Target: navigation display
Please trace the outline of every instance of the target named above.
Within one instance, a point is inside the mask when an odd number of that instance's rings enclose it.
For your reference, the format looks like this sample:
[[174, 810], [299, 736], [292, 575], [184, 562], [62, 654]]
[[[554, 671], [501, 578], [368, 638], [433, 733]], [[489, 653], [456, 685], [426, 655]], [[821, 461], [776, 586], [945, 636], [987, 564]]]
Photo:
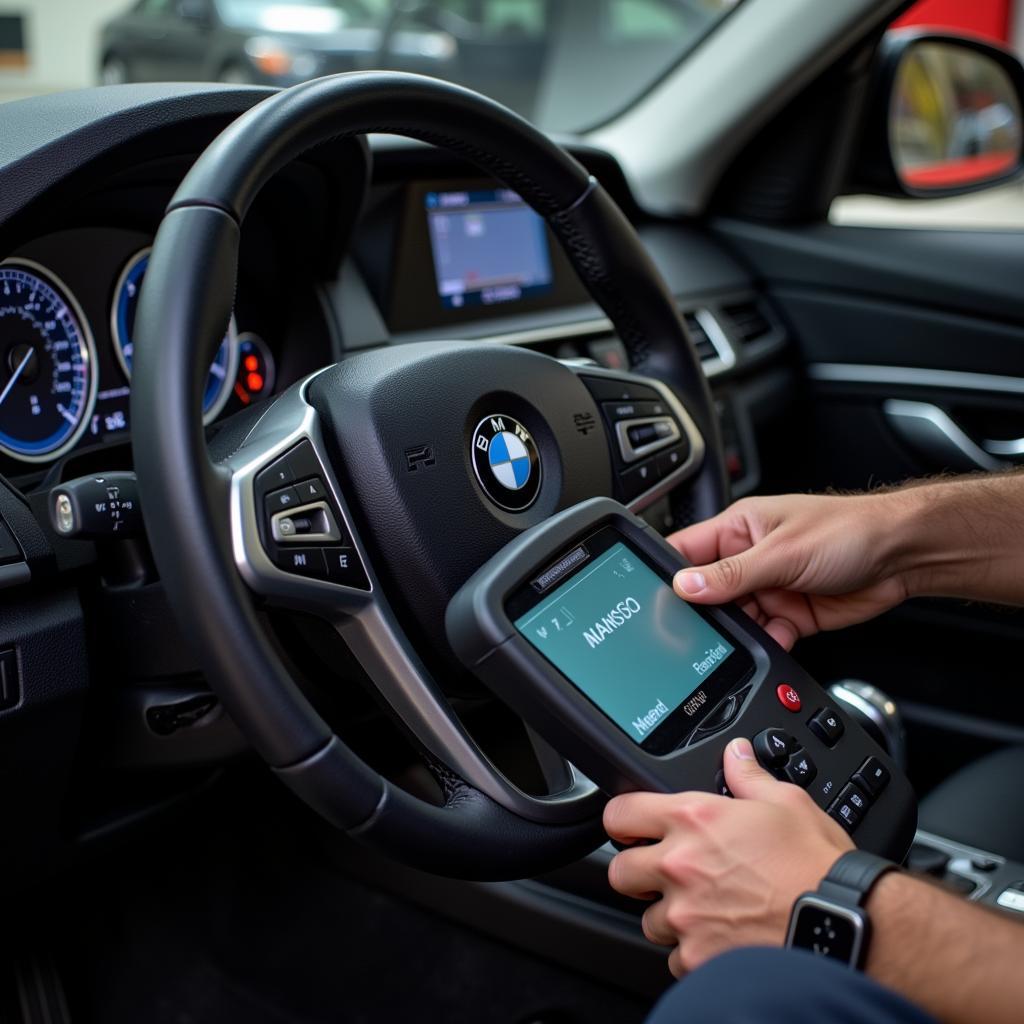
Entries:
[[439, 298], [447, 309], [515, 302], [544, 294], [551, 289], [553, 280], [551, 260], [545, 223], [515, 192], [505, 189], [427, 192], [424, 199]]
[[700, 717], [709, 698], [701, 685], [734, 653], [734, 647], [706, 620], [674, 594], [670, 586], [621, 541], [591, 558], [584, 544], [575, 550], [582, 567], [568, 580], [514, 622], [515, 628], [638, 745], [643, 745], [661, 725], [685, 704], [684, 716]]

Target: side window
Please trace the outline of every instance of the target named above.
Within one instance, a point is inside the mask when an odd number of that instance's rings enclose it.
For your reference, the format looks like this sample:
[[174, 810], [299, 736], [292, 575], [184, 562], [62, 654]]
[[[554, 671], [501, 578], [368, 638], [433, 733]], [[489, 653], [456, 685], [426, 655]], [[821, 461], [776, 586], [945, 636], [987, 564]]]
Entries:
[[148, 16], [159, 17], [172, 13], [173, 5], [173, 0], [143, 0], [138, 9], [141, 14]]
[[483, 7], [483, 29], [488, 35], [501, 36], [537, 37], [543, 35], [545, 30], [545, 13], [546, 0], [485, 0]]
[[658, 41], [683, 35], [687, 29], [687, 18], [681, 6], [660, 0], [609, 0], [606, 17], [606, 32], [610, 41], [637, 42]]

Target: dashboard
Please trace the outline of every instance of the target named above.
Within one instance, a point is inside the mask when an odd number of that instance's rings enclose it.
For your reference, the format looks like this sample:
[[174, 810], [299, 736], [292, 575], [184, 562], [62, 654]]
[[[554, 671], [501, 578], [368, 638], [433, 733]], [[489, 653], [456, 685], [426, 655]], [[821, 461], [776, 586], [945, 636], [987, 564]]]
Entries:
[[[8, 827], [25, 841], [16, 854], [23, 864], [41, 865], [63, 848], [67, 837], [134, 818], [154, 800], [130, 773], [157, 766], [186, 768], [201, 778], [245, 745], [225, 714], [200, 728], [158, 734], [152, 716], [167, 706], [205, 714], [215, 703], [172, 616], [143, 539], [107, 544], [68, 540], [53, 532], [48, 515], [50, 489], [69, 480], [132, 469], [130, 400], [134, 313], [154, 237], [175, 190], [194, 159], [225, 126], [268, 93], [254, 88], [165, 84], [111, 88], [4, 104], [0, 144], [0, 606], [0, 669], [15, 654], [15, 676], [0, 674], [0, 737], [7, 752]], [[242, 233], [232, 318], [206, 372], [204, 411], [210, 445], [233, 444], [271, 396], [351, 353], [429, 339], [523, 346], [558, 357], [622, 370], [626, 353], [606, 317], [583, 290], [544, 223], [512, 192], [462, 160], [423, 144], [375, 137], [368, 142], [337, 139], [281, 169], [252, 205]], [[756, 488], [761, 454], [755, 437], [790, 401], [793, 375], [784, 362], [787, 331], [745, 267], [703, 227], [645, 217], [613, 157], [573, 140], [562, 140], [630, 216], [680, 306], [715, 394], [735, 494]], [[663, 531], [686, 519], [685, 503], [665, 496], [645, 510], [650, 521]], [[83, 771], [78, 734], [82, 730], [92, 761]], [[78, 818], [68, 823], [69, 800]]]

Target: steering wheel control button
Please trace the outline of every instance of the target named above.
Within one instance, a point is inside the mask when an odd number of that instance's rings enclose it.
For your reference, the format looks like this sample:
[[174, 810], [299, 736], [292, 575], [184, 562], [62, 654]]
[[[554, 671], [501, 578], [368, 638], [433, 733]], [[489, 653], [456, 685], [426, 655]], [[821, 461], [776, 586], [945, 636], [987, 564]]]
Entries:
[[292, 483], [295, 478], [288, 456], [286, 455], [278, 459], [257, 475], [255, 483], [258, 491], [269, 491]]
[[665, 478], [684, 465], [689, 454], [689, 444], [685, 442], [657, 455], [657, 469], [659, 478]]
[[833, 804], [829, 807], [828, 814], [851, 834], [861, 822], [867, 806], [862, 794], [852, 786], [847, 786]]
[[296, 488], [302, 501], [310, 502], [326, 498], [327, 494], [327, 490], [325, 485], [321, 479], [317, 478], [307, 479], [296, 484]]
[[803, 750], [799, 750], [791, 755], [782, 772], [782, 777], [787, 781], [805, 788], [809, 786], [816, 776], [817, 768], [810, 756]]
[[304, 440], [288, 451], [284, 457], [293, 476], [293, 480], [300, 480], [310, 477], [319, 476], [323, 473], [320, 463], [310, 442]]
[[356, 551], [351, 548], [325, 548], [323, 552], [327, 568], [328, 578], [331, 582], [347, 587], [368, 591], [370, 586], [365, 570]]
[[625, 472], [620, 475], [621, 491], [625, 502], [631, 501], [649, 489], [657, 483], [659, 478], [657, 473], [655, 460], [653, 459]]
[[268, 512], [272, 514], [278, 512], [295, 510], [303, 504], [296, 487], [288, 487], [269, 493], [265, 501]]
[[852, 781], [865, 792], [874, 798], [878, 797], [888, 785], [891, 777], [890, 772], [878, 758], [870, 756], [861, 766], [854, 775]]
[[725, 778], [725, 774], [723, 769], [719, 769], [715, 776], [714, 789], [716, 794], [732, 798], [733, 796], [727, 785]]
[[291, 548], [278, 552], [275, 557], [275, 561], [278, 567], [287, 572], [310, 578], [324, 579], [328, 576], [322, 548]]
[[831, 708], [823, 708], [816, 712], [808, 721], [808, 729], [829, 748], [833, 748], [844, 734], [844, 726], [838, 712]]
[[786, 764], [790, 754], [798, 749], [797, 741], [782, 729], [776, 728], [768, 728], [754, 736], [753, 747], [757, 760], [763, 767], [769, 770], [780, 768]]
[[471, 442], [471, 457], [476, 478], [486, 496], [498, 507], [509, 512], [522, 512], [531, 506], [541, 491], [542, 467], [539, 451], [531, 435], [519, 421], [505, 414], [493, 414], [484, 418], [476, 425]]
[[271, 519], [271, 534], [274, 542], [286, 544], [338, 543], [343, 540], [332, 511], [325, 501], [320, 501], [299, 507], [293, 510], [274, 514]]
[[776, 690], [776, 694], [779, 701], [786, 710], [795, 713], [801, 711], [802, 703], [799, 693], [789, 684], [780, 684]]

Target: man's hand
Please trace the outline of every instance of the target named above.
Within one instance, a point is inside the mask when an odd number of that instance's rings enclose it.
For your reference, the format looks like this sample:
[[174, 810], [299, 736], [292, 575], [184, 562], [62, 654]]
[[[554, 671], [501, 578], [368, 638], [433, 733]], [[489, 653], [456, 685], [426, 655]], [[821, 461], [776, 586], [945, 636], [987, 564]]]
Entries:
[[723, 762], [726, 780], [735, 798], [694, 792], [671, 795], [634, 793], [616, 797], [606, 805], [603, 824], [610, 837], [623, 843], [654, 839], [653, 845], [635, 846], [616, 855], [609, 866], [609, 882], [616, 891], [641, 900], [662, 897], [643, 913], [643, 930], [649, 941], [672, 948], [668, 967], [676, 977], [719, 953], [740, 946], [782, 944], [793, 902], [802, 892], [814, 889], [840, 855], [854, 846], [845, 831], [818, 808], [807, 793], [793, 784], [777, 781], [758, 765], [749, 742], [740, 738], [727, 746]]
[[741, 500], [719, 515], [667, 538], [695, 567], [677, 573], [674, 584], [677, 594], [689, 602], [718, 604], [735, 601], [787, 650], [801, 637], [862, 622], [896, 606], [908, 596], [907, 581], [899, 569], [898, 548], [900, 534], [893, 528], [907, 502], [901, 493], [842, 497], [795, 495]]

